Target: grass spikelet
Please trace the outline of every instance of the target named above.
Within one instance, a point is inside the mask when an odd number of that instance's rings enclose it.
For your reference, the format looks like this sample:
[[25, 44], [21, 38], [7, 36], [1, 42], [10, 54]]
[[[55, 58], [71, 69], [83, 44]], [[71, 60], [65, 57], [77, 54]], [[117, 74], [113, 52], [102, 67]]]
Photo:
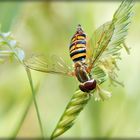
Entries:
[[73, 126], [74, 122], [78, 115], [83, 109], [85, 105], [86, 105], [89, 100], [91, 96], [89, 93], [86, 93], [79, 90], [77, 90], [73, 95], [64, 112], [57, 125], [55, 130], [53, 132], [51, 136], [51, 139], [53, 139], [59, 136], [65, 132], [66, 131]]

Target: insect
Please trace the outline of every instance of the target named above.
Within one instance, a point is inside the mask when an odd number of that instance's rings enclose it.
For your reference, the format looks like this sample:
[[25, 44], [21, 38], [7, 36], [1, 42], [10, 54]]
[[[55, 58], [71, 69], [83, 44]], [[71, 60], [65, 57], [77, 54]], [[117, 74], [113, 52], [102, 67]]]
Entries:
[[84, 92], [89, 92], [94, 89], [95, 89], [96, 85], [96, 80], [92, 78], [92, 75], [90, 74], [90, 70], [86, 62], [87, 48], [87, 40], [86, 35], [81, 27], [81, 25], [78, 25], [77, 30], [73, 37], [72, 37], [69, 49], [70, 53], [70, 56], [74, 63], [74, 73], [80, 83], [79, 88]]
[[97, 28], [89, 40], [88, 39], [80, 24], [77, 27], [77, 29], [71, 40], [69, 47], [70, 56], [74, 64], [72, 70], [60, 57], [54, 57], [54, 59], [43, 59], [37, 56], [33, 57], [25, 62], [25, 65], [29, 68], [39, 71], [50, 73], [54, 73], [66, 75], [73, 77], [76, 77], [79, 82], [79, 89], [73, 95], [70, 101], [66, 107], [65, 110], [57, 124], [51, 136], [51, 140], [59, 136], [69, 129], [73, 126], [74, 122], [78, 115], [83, 109], [89, 100], [90, 95], [94, 95], [95, 101], [106, 100], [111, 97], [111, 93], [101, 88], [100, 85], [107, 80], [110, 80], [113, 84], [117, 83], [120, 84], [116, 79], [117, 75], [116, 71], [118, 70], [117, 63], [116, 65], [117, 60], [121, 58], [120, 54], [120, 50], [124, 47], [128, 53], [129, 51], [124, 42], [126, 37], [130, 21], [131, 21], [131, 16], [132, 12], [131, 11], [133, 4], [131, 0], [130, 1], [124, 0], [119, 7], [113, 16], [113, 19], [109, 22], [108, 22]]
[[[89, 40], [87, 40], [87, 37], [80, 24], [77, 27], [76, 33], [75, 33], [71, 39], [69, 48], [70, 56], [71, 58], [74, 63], [74, 65], [73, 69], [68, 66], [64, 61], [62, 58], [55, 56], [53, 58], [49, 59], [44, 58], [41, 56], [36, 56], [38, 55], [33, 56], [26, 61], [25, 64], [27, 67], [34, 70], [43, 72], [47, 73], [64, 74], [62, 75], [72, 76], [76, 77], [79, 82], [79, 88], [81, 91], [89, 93], [96, 88], [97, 84], [97, 81], [93, 76], [92, 72], [91, 72], [93, 68], [98, 68], [98, 66], [97, 59], [101, 58], [101, 54], [103, 53], [103, 49], [105, 49], [109, 42], [112, 34], [109, 34], [107, 39], [105, 41], [104, 39], [110, 23], [107, 23], [98, 28], [98, 32], [99, 34], [97, 38], [93, 40], [93, 38], [92, 38]], [[102, 45], [103, 47], [100, 46]]]

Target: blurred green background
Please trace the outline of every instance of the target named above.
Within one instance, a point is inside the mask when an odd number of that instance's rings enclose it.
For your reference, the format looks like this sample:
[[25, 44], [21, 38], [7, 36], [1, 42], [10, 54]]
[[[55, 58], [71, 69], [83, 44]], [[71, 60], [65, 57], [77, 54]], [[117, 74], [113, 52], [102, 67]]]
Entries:
[[[95, 29], [107, 21], [110, 21], [115, 11], [121, 2], [0, 2], [0, 16], [1, 30], [4, 32], [11, 31], [16, 40], [20, 43], [21, 48], [25, 51], [27, 56], [33, 53], [38, 53], [48, 55], [54, 55], [62, 56], [69, 65], [73, 64], [69, 56], [68, 48], [70, 40], [76, 29], [77, 24], [81, 24], [88, 35], [90, 37]], [[113, 96], [110, 100], [102, 102], [95, 102], [93, 98], [91, 100], [79, 116], [74, 126], [61, 137], [80, 137], [78, 138], [87, 137], [140, 137], [140, 124], [139, 120], [140, 112], [140, 41], [140, 3], [136, 3], [134, 9], [134, 15], [126, 41], [128, 46], [131, 47], [131, 54], [127, 55], [123, 49], [122, 54], [122, 61], [118, 62], [120, 69], [119, 73], [118, 73], [120, 81], [124, 82], [125, 87], [123, 88], [119, 86], [115, 87], [109, 87], [105, 83], [104, 88], [112, 92]], [[7, 62], [0, 65], [0, 75], [1, 79], [0, 86], [0, 137], [10, 137], [14, 134], [27, 105], [31, 97], [31, 93], [26, 73], [21, 65], [16, 61], [13, 63]], [[35, 85], [39, 85], [37, 98], [44, 130], [47, 137], [51, 134], [73, 93], [77, 87], [77, 83], [76, 79], [57, 75], [48, 74], [32, 71], [33, 80]], [[17, 137], [36, 137], [40, 136], [40, 131], [34, 105], [32, 104], [20, 130]]]

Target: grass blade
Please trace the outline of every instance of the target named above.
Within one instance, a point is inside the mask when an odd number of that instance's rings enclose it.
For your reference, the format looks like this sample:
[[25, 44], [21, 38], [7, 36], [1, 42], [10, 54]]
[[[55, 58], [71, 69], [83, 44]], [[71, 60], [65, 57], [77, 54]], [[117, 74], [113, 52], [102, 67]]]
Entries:
[[33, 83], [30, 70], [29, 69], [25, 67], [25, 69], [27, 73], [28, 78], [32, 92], [32, 95], [35, 107], [38, 119], [39, 123], [42, 136], [44, 139], [44, 133], [42, 124], [40, 115], [39, 110], [36, 99], [35, 92], [33, 85]]

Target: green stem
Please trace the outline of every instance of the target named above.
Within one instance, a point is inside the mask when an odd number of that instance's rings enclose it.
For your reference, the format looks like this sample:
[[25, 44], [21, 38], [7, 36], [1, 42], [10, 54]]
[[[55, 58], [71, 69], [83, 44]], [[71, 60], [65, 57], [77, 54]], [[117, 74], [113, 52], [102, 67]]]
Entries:
[[32, 92], [33, 95], [32, 96], [29, 100], [29, 101], [26, 107], [25, 106], [25, 110], [23, 114], [19, 123], [18, 124], [18, 125], [15, 130], [12, 136], [12, 139], [14, 139], [17, 135], [24, 121], [27, 114], [32, 103], [32, 101], [36, 101], [34, 102], [37, 114], [37, 115], [39, 122], [40, 127], [42, 136], [44, 140], [44, 136], [43, 129], [40, 117], [39, 112], [39, 111], [35, 97], [36, 93], [36, 90], [34, 90], [33, 85], [31, 78], [31, 75], [29, 69], [26, 68], [27, 75], [30, 83], [30, 85]]
[[44, 140], [44, 134], [43, 127], [41, 121], [41, 119], [38, 107], [35, 95], [35, 93], [32, 80], [31, 74], [29, 69], [27, 68], [25, 68], [26, 70], [29, 81], [32, 92], [33, 99], [36, 110], [37, 115], [40, 127], [41, 133]]
[[[27, 73], [28, 78], [30, 85], [32, 93], [34, 103], [38, 119], [40, 127], [41, 133], [44, 140], [44, 138], [43, 127], [41, 121], [41, 119], [37, 103], [35, 96], [35, 92], [34, 89], [31, 75], [30, 71], [26, 66], [25, 69]], [[23, 65], [24, 65], [24, 61], [19, 58], [16, 52], [14, 47], [11, 46], [11, 45], [5, 36], [2, 35], [4, 34], [0, 34], [0, 35], [7, 45], [8, 47], [9, 45], [9, 47], [13, 52], [18, 61]], [[26, 108], [25, 112], [24, 116], [23, 116], [21, 121], [14, 134], [16, 134], [13, 136], [16, 136], [22, 124], [27, 113], [29, 107], [27, 105], [27, 110]]]

